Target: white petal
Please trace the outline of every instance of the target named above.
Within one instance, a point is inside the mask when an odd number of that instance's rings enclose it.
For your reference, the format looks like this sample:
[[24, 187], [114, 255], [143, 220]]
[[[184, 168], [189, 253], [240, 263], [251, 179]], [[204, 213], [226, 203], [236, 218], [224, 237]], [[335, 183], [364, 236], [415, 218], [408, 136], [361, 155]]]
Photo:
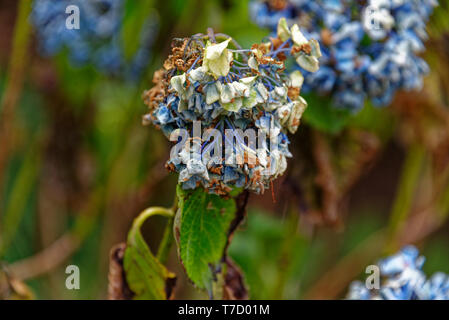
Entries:
[[295, 44], [299, 46], [300, 46], [309, 42], [308, 41], [302, 33], [299, 28], [297, 24], [294, 24], [291, 29], [292, 39], [294, 43]]
[[290, 74], [291, 86], [295, 88], [301, 88], [303, 84], [304, 80], [304, 78], [302, 74], [299, 70], [295, 70], [297, 71], [294, 71]]
[[183, 94], [185, 91], [184, 84], [186, 81], [186, 75], [184, 74], [176, 76], [175, 76], [171, 78], [170, 83], [173, 89], [177, 91], [179, 94]]
[[229, 44], [229, 42], [233, 39], [229, 38], [228, 39], [220, 43], [216, 44], [212, 44], [208, 43], [205, 50], [205, 59], [210, 60], [218, 59], [222, 54]]

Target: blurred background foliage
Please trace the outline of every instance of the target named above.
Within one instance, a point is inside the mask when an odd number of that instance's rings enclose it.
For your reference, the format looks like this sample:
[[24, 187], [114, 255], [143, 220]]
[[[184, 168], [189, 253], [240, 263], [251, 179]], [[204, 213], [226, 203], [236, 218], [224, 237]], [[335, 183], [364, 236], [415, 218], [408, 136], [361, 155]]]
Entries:
[[[71, 64], [65, 51], [49, 59], [41, 56], [34, 29], [27, 23], [31, 0], [2, 0], [0, 4], [0, 135], [0, 298], [77, 299], [107, 298], [109, 251], [114, 244], [124, 241], [133, 219], [148, 206], [170, 206], [178, 177], [166, 173], [164, 166], [170, 147], [160, 131], [141, 125], [141, 117], [146, 111], [141, 99], [142, 91], [151, 87], [152, 73], [160, 67], [170, 48], [171, 39], [206, 31], [207, 27], [230, 35], [246, 48], [269, 34], [250, 22], [247, 0], [164, 0], [127, 1], [121, 37], [125, 53], [129, 58], [137, 49], [136, 29], [148, 15], [152, 14], [159, 24], [149, 63], [138, 79], [133, 81], [99, 72], [91, 65], [78, 66]], [[427, 258], [424, 271], [431, 273], [438, 271], [449, 273], [449, 238], [447, 218], [449, 211], [449, 63], [449, 20], [448, 1], [442, 0], [429, 25], [430, 37], [425, 57], [432, 69], [423, 91], [398, 94], [392, 106], [380, 110], [368, 105], [359, 115], [342, 116], [322, 109], [319, 99], [309, 97], [309, 115], [292, 142], [294, 158], [289, 161], [289, 173], [274, 183], [274, 189], [261, 196], [251, 195], [247, 217], [232, 241], [229, 254], [242, 270], [252, 299], [342, 298], [350, 281], [363, 275], [365, 266], [406, 243], [417, 244]], [[172, 249], [168, 267], [179, 276], [175, 298], [207, 298], [187, 281]], [[160, 241], [165, 220], [153, 217], [143, 228], [146, 239], [154, 251]], [[81, 289], [70, 291], [65, 288], [65, 267], [70, 264], [79, 265], [81, 273]]]

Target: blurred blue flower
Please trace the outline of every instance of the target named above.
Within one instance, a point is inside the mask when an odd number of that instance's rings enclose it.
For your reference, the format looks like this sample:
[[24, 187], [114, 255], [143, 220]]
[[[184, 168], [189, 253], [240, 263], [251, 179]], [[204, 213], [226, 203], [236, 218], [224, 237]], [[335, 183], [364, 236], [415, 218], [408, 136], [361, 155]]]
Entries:
[[[121, 33], [124, 17], [125, 0], [34, 0], [32, 6], [31, 21], [35, 28], [37, 35], [41, 52], [45, 56], [53, 56], [66, 49], [72, 63], [76, 66], [91, 64], [97, 67], [99, 71], [108, 74], [121, 76], [132, 79], [137, 79], [150, 60], [152, 47], [158, 28], [158, 24], [156, 15], [149, 16], [142, 30], [140, 37], [140, 44], [138, 50], [130, 60], [125, 58]], [[79, 7], [80, 29], [67, 29], [66, 20], [69, 16], [65, 9], [70, 5]]]
[[412, 246], [407, 246], [396, 254], [378, 262], [378, 266], [383, 280], [379, 289], [368, 289], [361, 281], [356, 281], [351, 284], [347, 299], [366, 300], [449, 300], [449, 276], [442, 273], [436, 273], [428, 280], [422, 270], [422, 267], [425, 261], [425, 257], [419, 256], [418, 250]]
[[367, 99], [377, 106], [384, 106], [390, 104], [396, 91], [402, 89], [408, 90], [421, 89], [423, 82], [422, 78], [428, 71], [428, 65], [418, 56], [425, 48], [423, 43], [427, 38], [425, 27], [430, 15], [437, 4], [437, 0], [375, 0], [359, 1], [337, 0], [318, 0], [314, 1], [296, 0], [253, 0], [250, 4], [251, 17], [259, 26], [269, 28], [274, 31], [279, 17], [285, 17], [289, 23], [297, 23], [304, 31], [305, 36], [319, 40], [323, 55], [319, 62], [323, 67], [318, 74], [305, 77], [304, 92], [316, 92], [330, 97], [335, 106], [355, 110], [362, 108]]

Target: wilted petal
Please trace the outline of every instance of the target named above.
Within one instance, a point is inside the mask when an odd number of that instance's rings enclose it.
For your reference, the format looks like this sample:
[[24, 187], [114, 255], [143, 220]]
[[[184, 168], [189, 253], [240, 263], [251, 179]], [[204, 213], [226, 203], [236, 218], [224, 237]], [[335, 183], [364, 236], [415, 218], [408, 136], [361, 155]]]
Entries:
[[294, 43], [295, 44], [299, 46], [301, 46], [307, 43], [308, 43], [308, 41], [304, 35], [302, 33], [299, 28], [297, 24], [296, 24], [292, 26], [291, 31], [291, 36]]
[[306, 55], [301, 53], [296, 59], [297, 62], [299, 66], [300, 66], [307, 71], [312, 72], [316, 72], [319, 68], [319, 60], [315, 57]]
[[172, 87], [177, 93], [181, 95], [184, 94], [185, 90], [184, 85], [186, 81], [186, 76], [184, 73], [181, 75], [175, 76], [171, 78], [170, 83]]
[[233, 54], [226, 48], [231, 40], [230, 38], [218, 44], [213, 44], [207, 43], [205, 50], [205, 56], [203, 62], [203, 66], [208, 70], [216, 77], [225, 76], [229, 73], [230, 69], [230, 65], [233, 59]]
[[299, 70], [295, 70], [297, 71], [293, 71], [290, 75], [291, 86], [295, 88], [301, 88], [303, 84], [304, 80], [304, 78], [302, 74]]
[[220, 96], [220, 94], [217, 88], [216, 84], [210, 84], [212, 85], [207, 85], [205, 90], [206, 94], [206, 103], [210, 105], [219, 100]]
[[291, 33], [288, 26], [287, 22], [285, 18], [281, 18], [278, 23], [277, 32], [278, 37], [283, 41], [287, 41], [291, 36]]

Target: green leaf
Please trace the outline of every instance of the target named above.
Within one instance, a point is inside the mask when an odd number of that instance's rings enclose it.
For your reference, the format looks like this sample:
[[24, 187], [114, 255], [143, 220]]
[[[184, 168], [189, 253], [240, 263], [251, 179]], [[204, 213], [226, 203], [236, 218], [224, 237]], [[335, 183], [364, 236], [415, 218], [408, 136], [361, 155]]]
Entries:
[[313, 127], [324, 132], [331, 133], [335, 134], [341, 131], [346, 125], [352, 116], [351, 112], [345, 109], [335, 107], [328, 99], [311, 94], [304, 96], [308, 103], [308, 107], [304, 113], [303, 117], [304, 121]]
[[149, 208], [136, 218], [128, 235], [127, 247], [125, 252], [124, 261], [124, 267], [126, 275], [126, 279], [129, 287], [135, 294], [134, 299], [143, 300], [163, 300], [170, 297], [171, 290], [176, 280], [175, 275], [166, 269], [156, 258], [150, 250], [143, 237], [140, 231], [140, 227], [146, 219], [154, 215], [161, 215], [169, 217], [173, 215], [172, 211], [162, 208]]
[[208, 292], [212, 293], [212, 286], [215, 279], [215, 274], [219, 271], [228, 241], [228, 234], [232, 220], [235, 218], [236, 210], [236, 206], [235, 202], [232, 198], [226, 199], [214, 194], [209, 194], [201, 188], [188, 192], [183, 190], [178, 186], [179, 209], [175, 221], [175, 232], [178, 245], [179, 254], [187, 274], [191, 281], [199, 288], [208, 290]]

